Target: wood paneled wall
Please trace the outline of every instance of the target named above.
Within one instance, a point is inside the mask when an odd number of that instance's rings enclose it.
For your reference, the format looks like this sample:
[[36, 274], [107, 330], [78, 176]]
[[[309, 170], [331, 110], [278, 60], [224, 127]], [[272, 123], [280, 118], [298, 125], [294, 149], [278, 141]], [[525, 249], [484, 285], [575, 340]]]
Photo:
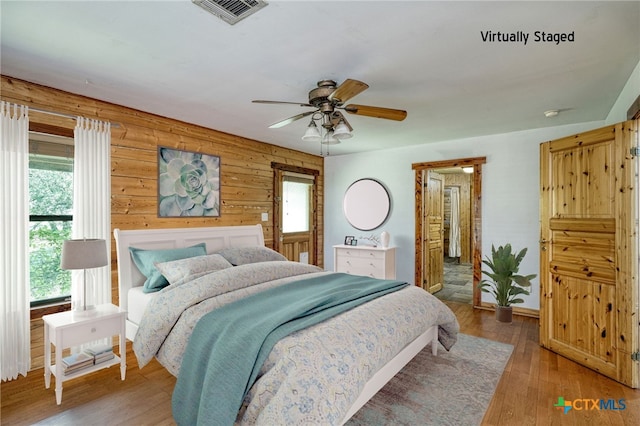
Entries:
[[[317, 183], [318, 207], [317, 253], [319, 266], [323, 266], [323, 235], [324, 161], [322, 157], [228, 134], [179, 121], [84, 97], [1, 75], [0, 96], [2, 100], [48, 111], [108, 121], [112, 123], [111, 160], [111, 210], [112, 228], [129, 229], [246, 225], [259, 223], [263, 225], [266, 245], [273, 248], [273, 172], [270, 163], [275, 162], [319, 170]], [[161, 146], [221, 156], [221, 216], [217, 218], [158, 218], [157, 213], [157, 148]], [[30, 126], [44, 132], [71, 135], [75, 120], [58, 116], [30, 111]], [[117, 269], [113, 233], [111, 239], [113, 303], [118, 304]], [[261, 222], [262, 212], [268, 213], [269, 222]]]

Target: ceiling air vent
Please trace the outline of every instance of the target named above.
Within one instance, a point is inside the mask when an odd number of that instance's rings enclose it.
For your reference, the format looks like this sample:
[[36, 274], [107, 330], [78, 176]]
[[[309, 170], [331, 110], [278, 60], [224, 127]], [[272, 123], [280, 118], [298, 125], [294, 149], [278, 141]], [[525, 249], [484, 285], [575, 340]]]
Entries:
[[262, 0], [192, 0], [193, 3], [199, 6], [208, 12], [220, 18], [226, 22], [232, 25], [236, 23], [266, 6], [268, 3]]

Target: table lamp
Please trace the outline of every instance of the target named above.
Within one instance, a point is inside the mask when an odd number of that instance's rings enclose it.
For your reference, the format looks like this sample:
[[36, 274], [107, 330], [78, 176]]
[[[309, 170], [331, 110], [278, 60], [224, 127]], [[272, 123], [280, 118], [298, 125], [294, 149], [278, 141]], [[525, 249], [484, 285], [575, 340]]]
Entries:
[[66, 270], [83, 270], [82, 295], [82, 301], [73, 309], [79, 311], [88, 311], [96, 307], [87, 303], [86, 270], [88, 269], [106, 266], [108, 262], [106, 243], [105, 239], [73, 239], [71, 240], [65, 240], [63, 244], [61, 260], [61, 269]]

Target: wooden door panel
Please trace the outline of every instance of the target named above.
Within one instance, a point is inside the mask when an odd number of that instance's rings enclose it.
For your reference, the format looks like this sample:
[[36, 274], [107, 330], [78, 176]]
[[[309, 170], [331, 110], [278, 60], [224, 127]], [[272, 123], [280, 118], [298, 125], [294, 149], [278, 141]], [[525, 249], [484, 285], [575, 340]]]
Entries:
[[284, 255], [287, 259], [295, 261], [301, 261], [300, 255], [305, 252], [309, 254], [307, 260], [310, 264], [313, 258], [312, 247], [310, 243], [310, 236], [308, 232], [302, 232], [300, 233], [291, 233], [283, 234], [282, 241], [280, 247], [280, 253]]
[[604, 372], [615, 368], [615, 337], [613, 331], [615, 327], [615, 315], [612, 301], [616, 297], [614, 285], [604, 285], [597, 281], [588, 281], [571, 277], [561, 278], [559, 274], [553, 284], [554, 297], [552, 301], [554, 311], [564, 313], [556, 316], [556, 320], [553, 324], [553, 338], [551, 342], [550, 349], [569, 353], [586, 361], [591, 368]]
[[444, 255], [443, 251], [444, 237], [443, 233], [444, 229], [444, 178], [440, 174], [428, 170], [427, 175], [425, 193], [425, 231], [424, 242], [425, 268], [423, 280], [423, 288], [433, 293], [441, 289], [443, 285], [444, 273]]
[[428, 290], [432, 293], [436, 292], [443, 288], [444, 261], [442, 252], [442, 248], [429, 249], [429, 263], [430, 267], [429, 276], [429, 286]]
[[[589, 224], [593, 227], [590, 232], [586, 229], [584, 221], [575, 221], [580, 232], [572, 230], [573, 226], [559, 221], [549, 223], [552, 237], [550, 268], [552, 273], [561, 276], [569, 276], [589, 280], [596, 280], [605, 284], [615, 284], [615, 235], [614, 230], [611, 226], [614, 220], [593, 221]], [[610, 232], [601, 232], [606, 228]]]
[[637, 267], [637, 237], [634, 219], [637, 207], [631, 203], [634, 198], [635, 167], [630, 155], [631, 142], [637, 131], [632, 121], [541, 144], [541, 206], [540, 288], [541, 292], [540, 337], [541, 345], [630, 386], [638, 387], [638, 369], [632, 366], [631, 354], [638, 346], [638, 327], [635, 320], [637, 316], [638, 280], [634, 273]]
[[612, 217], [614, 205], [615, 180], [611, 162], [614, 145], [614, 139], [596, 142], [593, 146], [575, 146], [562, 150], [557, 147], [551, 147], [551, 156], [552, 170], [555, 181], [553, 190], [552, 217], [570, 217], [577, 218], [592, 217]]

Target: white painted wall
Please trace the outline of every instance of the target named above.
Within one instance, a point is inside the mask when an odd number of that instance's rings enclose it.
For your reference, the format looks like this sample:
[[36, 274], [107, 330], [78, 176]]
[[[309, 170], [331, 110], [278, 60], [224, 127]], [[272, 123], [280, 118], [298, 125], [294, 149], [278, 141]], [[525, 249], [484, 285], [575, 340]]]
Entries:
[[610, 112], [606, 120], [606, 124], [613, 124], [627, 120], [626, 115], [629, 108], [632, 104], [640, 95], [640, 61], [635, 68]]

